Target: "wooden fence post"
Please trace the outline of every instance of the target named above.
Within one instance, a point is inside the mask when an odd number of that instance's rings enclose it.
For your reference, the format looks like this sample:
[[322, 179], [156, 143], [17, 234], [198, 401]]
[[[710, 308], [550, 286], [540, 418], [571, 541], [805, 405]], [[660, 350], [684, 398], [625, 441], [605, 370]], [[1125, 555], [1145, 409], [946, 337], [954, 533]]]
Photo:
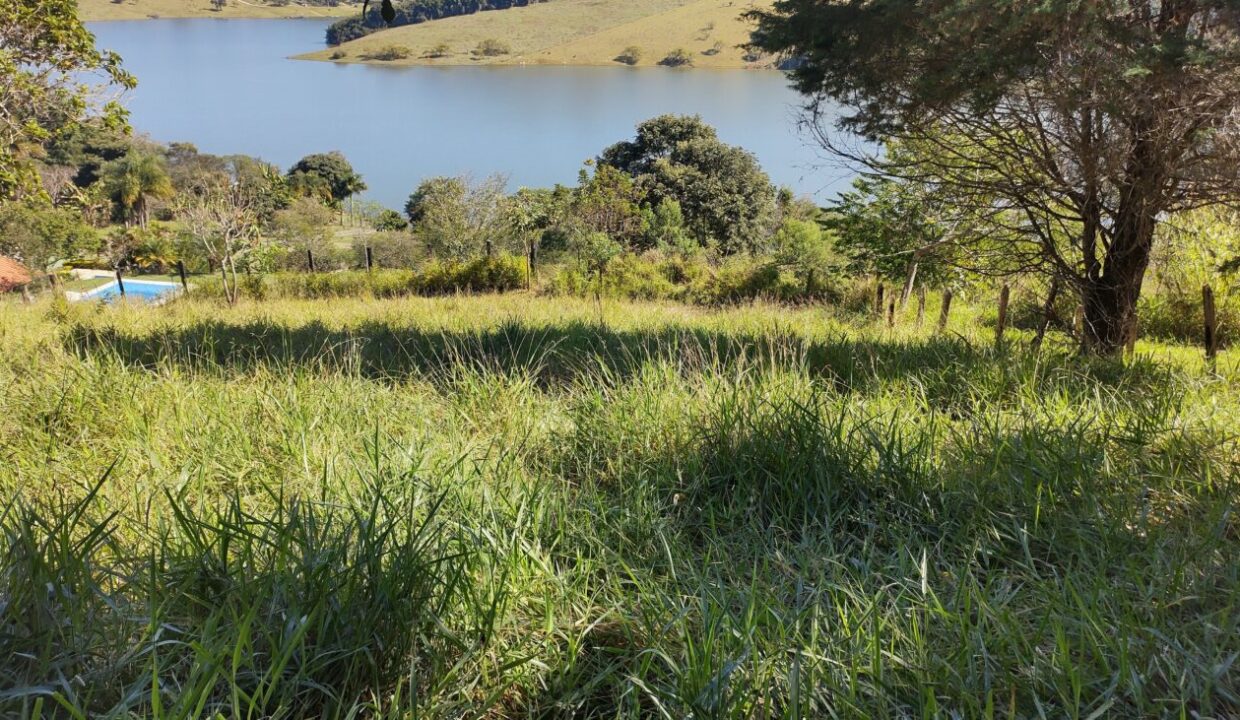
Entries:
[[115, 274], [118, 285], [119, 293], [122, 298], [126, 297], [126, 292], [124, 284], [121, 270], [117, 267]]
[[1204, 329], [1204, 342], [1207, 360], [1215, 361], [1218, 349], [1217, 322], [1214, 293], [1211, 287], [1207, 284], [1202, 287], [1203, 301]]
[[920, 285], [918, 291], [918, 304], [916, 324], [919, 329], [923, 325], [926, 305], [926, 290], [925, 285]]
[[365, 252], [366, 268], [369, 273], [373, 270], [373, 260], [372, 249], [368, 244], [365, 248]]
[[1002, 287], [1000, 292], [998, 304], [998, 314], [996, 328], [996, 346], [1001, 345], [1007, 322], [1008, 310], [1011, 290], [1010, 285], [1005, 283]]
[[308, 269], [311, 273], [315, 272], [315, 266], [313, 254], [311, 250], [307, 247], [306, 254], [307, 252]]
[[178, 273], [184, 292], [188, 293], [188, 287], [186, 270], [183, 261], [179, 260], [177, 262], [177, 267]]
[[945, 290], [943, 295], [940, 315], [938, 323], [938, 332], [943, 332], [946, 328], [948, 321], [953, 295], [952, 290]]
[[889, 302], [887, 310], [887, 326], [892, 329], [895, 325], [896, 303], [896, 299], [892, 298]]
[[874, 308], [875, 310], [875, 314], [881, 317], [882, 313], [883, 313], [885, 288], [883, 283], [879, 282], [876, 287], [875, 304]]

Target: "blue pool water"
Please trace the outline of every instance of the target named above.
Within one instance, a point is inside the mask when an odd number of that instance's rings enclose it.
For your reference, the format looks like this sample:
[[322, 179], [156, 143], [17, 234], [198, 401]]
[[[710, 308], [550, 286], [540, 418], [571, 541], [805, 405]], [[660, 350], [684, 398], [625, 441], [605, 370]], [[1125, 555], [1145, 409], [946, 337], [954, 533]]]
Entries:
[[[174, 283], [130, 280], [124, 280], [125, 296], [126, 300], [137, 300], [145, 302], [154, 302], [168, 298], [180, 291], [180, 287]], [[89, 292], [84, 299], [97, 300], [109, 303], [114, 301], [121, 297], [120, 289], [115, 281]]]

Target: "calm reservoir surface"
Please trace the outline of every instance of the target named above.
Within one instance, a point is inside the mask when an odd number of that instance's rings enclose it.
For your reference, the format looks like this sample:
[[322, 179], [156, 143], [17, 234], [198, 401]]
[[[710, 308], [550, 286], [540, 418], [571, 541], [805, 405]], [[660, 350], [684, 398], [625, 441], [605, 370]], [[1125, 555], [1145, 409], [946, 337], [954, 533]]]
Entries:
[[515, 187], [573, 183], [583, 162], [614, 142], [631, 136], [637, 122], [664, 113], [698, 113], [718, 129], [723, 139], [754, 152], [775, 182], [826, 201], [846, 186], [850, 174], [827, 161], [795, 124], [799, 99], [777, 72], [559, 67], [431, 67], [391, 68], [289, 60], [290, 56], [322, 47], [326, 20], [194, 20], [115, 21], [90, 25], [101, 47], [120, 52], [140, 86], [124, 97], [136, 129], [160, 141], [190, 141], [206, 153], [255, 155], [286, 168], [307, 153], [340, 149], [366, 178], [370, 198], [397, 209], [420, 180], [435, 175], [504, 173]]

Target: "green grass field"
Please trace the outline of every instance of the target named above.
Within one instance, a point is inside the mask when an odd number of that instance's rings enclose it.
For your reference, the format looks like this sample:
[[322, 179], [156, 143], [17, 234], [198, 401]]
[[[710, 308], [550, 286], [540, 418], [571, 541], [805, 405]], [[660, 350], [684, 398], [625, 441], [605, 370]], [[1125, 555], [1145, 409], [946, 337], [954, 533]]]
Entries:
[[0, 659], [0, 715], [6, 717], [577, 718], [1236, 717], [1240, 710], [1240, 526], [1235, 509], [1240, 478], [1240, 355], [1227, 350], [1212, 371], [1195, 348], [1141, 343], [1134, 361], [1081, 360], [1057, 337], [1036, 353], [1020, 332], [996, 350], [987, 312], [961, 301], [945, 335], [904, 317], [895, 330], [830, 308], [756, 305], [724, 309], [512, 295], [219, 304], [185, 299], [157, 309], [0, 303]]
[[[739, 47], [748, 41], [752, 26], [740, 17], [746, 10], [771, 6], [769, 0], [748, 1], [736, 0], [556, 0], [500, 11], [484, 12], [384, 30], [341, 46], [305, 55], [301, 58], [342, 62], [375, 62], [387, 65], [437, 64], [442, 65], [619, 65], [617, 58], [632, 46], [641, 52], [633, 65], [655, 67], [674, 50], [685, 49], [694, 67], [719, 68], [771, 67], [771, 58], [746, 58], [746, 51]], [[485, 40], [502, 40], [511, 52], [492, 56], [478, 55], [474, 50]], [[405, 57], [391, 60], [375, 60], [386, 48], [403, 48]], [[442, 45], [447, 52], [431, 52]]]

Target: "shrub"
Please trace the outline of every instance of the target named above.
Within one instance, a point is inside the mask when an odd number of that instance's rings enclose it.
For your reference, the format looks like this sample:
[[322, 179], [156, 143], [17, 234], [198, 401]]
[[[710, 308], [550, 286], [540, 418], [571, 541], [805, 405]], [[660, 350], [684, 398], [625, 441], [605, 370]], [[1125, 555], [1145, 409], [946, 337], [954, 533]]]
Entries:
[[641, 48], [636, 46], [629, 46], [619, 55], [614, 59], [618, 62], [632, 66], [639, 63], [643, 54]]
[[340, 60], [345, 58], [348, 56], [346, 52], [342, 50], [337, 49], [331, 53], [330, 58], [332, 60]]
[[[1138, 303], [1139, 336], [1171, 341], [1176, 341], [1201, 346], [1204, 334], [1204, 313], [1201, 294], [1197, 293], [1188, 294], [1160, 292], [1143, 296]], [[1218, 327], [1218, 341], [1222, 347], [1230, 347], [1240, 336], [1240, 296], [1218, 294], [1216, 298], [1216, 316]]]
[[713, 272], [704, 275], [689, 287], [687, 298], [700, 304], [724, 304], [761, 299], [787, 302], [808, 298], [804, 283], [792, 272], [783, 270], [767, 261], [744, 257], [733, 257]]
[[375, 230], [382, 232], [396, 232], [404, 230], [408, 228], [409, 224], [400, 213], [389, 209], [384, 209], [373, 221], [372, 225]]
[[447, 294], [457, 292], [502, 292], [520, 289], [526, 285], [526, 266], [523, 258], [502, 254], [489, 258], [480, 258], [463, 263], [431, 261], [422, 268], [419, 279], [419, 293], [428, 295]]
[[691, 52], [685, 49], [681, 48], [672, 51], [661, 60], [659, 64], [668, 67], [684, 67], [693, 65], [693, 57]]
[[703, 55], [709, 56], [713, 56], [717, 55], [722, 52], [725, 46], [723, 42], [718, 41], [711, 47], [704, 51], [703, 50]]
[[508, 54], [511, 52], [511, 48], [506, 42], [492, 38], [481, 41], [473, 52], [475, 56], [484, 57], [494, 57]]
[[601, 279], [579, 267], [562, 267], [542, 289], [548, 294], [571, 296], [592, 296], [597, 292], [603, 296], [647, 300], [669, 300], [678, 298], [684, 291], [671, 278], [661, 263], [631, 254], [625, 254], [612, 259]]
[[[491, 258], [481, 258], [465, 263], [446, 262], [431, 260], [416, 271], [405, 269], [382, 269], [371, 272], [353, 270], [333, 272], [283, 272], [266, 275], [254, 275], [246, 278], [243, 289], [249, 297], [261, 299], [314, 299], [360, 297], [397, 297], [409, 295], [441, 295], [462, 292], [508, 292], [525, 287], [527, 275], [523, 258], [506, 255], [499, 255]], [[224, 295], [216, 278], [204, 278], [195, 292], [200, 296], [216, 298]]]
[[376, 267], [385, 269], [400, 268], [415, 268], [426, 256], [425, 248], [413, 235], [403, 232], [383, 232], [372, 236], [355, 240], [353, 244], [353, 266], [362, 269], [365, 265], [365, 250], [368, 245], [371, 249], [373, 261]]
[[409, 48], [404, 46], [390, 45], [361, 56], [366, 60], [391, 61], [403, 60], [408, 58], [413, 54]]
[[423, 57], [431, 59], [434, 59], [446, 57], [451, 54], [451, 47], [446, 43], [440, 42], [425, 53]]

